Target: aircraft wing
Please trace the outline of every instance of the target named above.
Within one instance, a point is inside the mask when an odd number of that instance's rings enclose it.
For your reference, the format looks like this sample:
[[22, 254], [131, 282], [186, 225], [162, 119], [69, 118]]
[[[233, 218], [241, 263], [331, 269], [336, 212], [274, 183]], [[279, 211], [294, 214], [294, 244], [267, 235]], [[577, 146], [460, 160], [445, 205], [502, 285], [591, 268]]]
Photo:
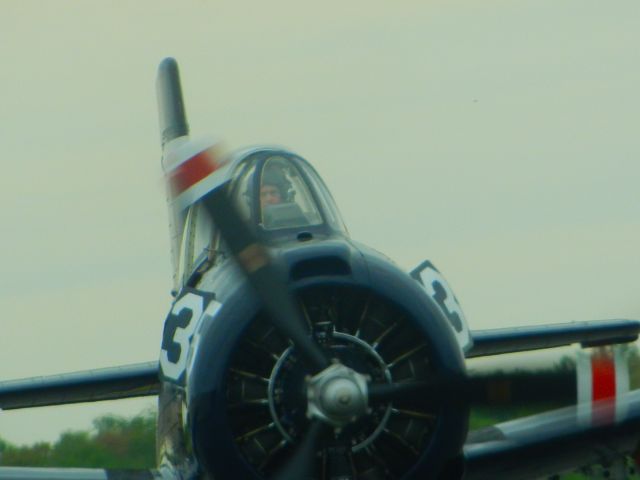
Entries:
[[[154, 395], [158, 394], [160, 387], [158, 376], [158, 361], [71, 373], [0, 382], [0, 409], [5, 410], [128, 398]], [[117, 470], [82, 468], [58, 468], [0, 467], [0, 479], [8, 480], [147, 480], [169, 478], [154, 470]]]
[[610, 320], [587, 321], [547, 325], [470, 331], [474, 346], [466, 352], [466, 358], [470, 358], [484, 356], [565, 346], [575, 343], [579, 343], [586, 347], [632, 342], [637, 339], [640, 332], [640, 321], [622, 319]]
[[75, 403], [99, 401], [155, 395], [159, 393], [160, 385], [158, 377], [158, 361], [56, 375], [0, 382], [0, 409], [5, 410]]
[[577, 406], [565, 408], [506, 422], [470, 433], [464, 448], [466, 463], [465, 480], [475, 480], [499, 478], [519, 479], [538, 478], [593, 464], [605, 464], [623, 455], [633, 454], [637, 449], [640, 436], [640, 391], [633, 391], [625, 395], [616, 402], [607, 400], [594, 404], [591, 418], [586, 422]]

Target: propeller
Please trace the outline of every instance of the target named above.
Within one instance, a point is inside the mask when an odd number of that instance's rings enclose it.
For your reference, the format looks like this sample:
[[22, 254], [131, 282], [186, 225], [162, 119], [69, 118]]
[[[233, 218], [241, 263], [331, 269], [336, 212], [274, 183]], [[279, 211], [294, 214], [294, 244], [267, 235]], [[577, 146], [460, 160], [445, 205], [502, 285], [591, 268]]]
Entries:
[[457, 379], [446, 379], [439, 377], [435, 377], [429, 380], [394, 383], [372, 384], [368, 385], [368, 398], [371, 403], [386, 403], [390, 402], [414, 395], [421, 395], [442, 396], [443, 394], [464, 393], [466, 384], [463, 380]]
[[274, 261], [268, 251], [257, 239], [242, 219], [235, 206], [230, 200], [226, 190], [228, 184], [211, 192], [204, 198], [203, 202], [236, 261], [263, 302], [273, 324], [281, 333], [291, 340], [298, 351], [309, 363], [315, 371], [320, 371], [329, 366], [329, 362], [323, 351], [308, 335], [301, 311], [289, 293], [284, 272]]
[[554, 372], [517, 372], [488, 375], [462, 376], [445, 378], [437, 376], [424, 380], [393, 383], [368, 384], [368, 400], [372, 404], [393, 402], [414, 396], [424, 398], [455, 398], [464, 397], [471, 405], [506, 406], [545, 404], [569, 405], [576, 402], [575, 370]]
[[328, 425], [320, 420], [317, 419], [312, 421], [307, 431], [298, 448], [289, 462], [279, 471], [274, 476], [274, 480], [307, 480], [315, 478], [314, 471], [314, 462], [317, 449], [317, 445], [322, 436], [327, 433], [329, 429]]
[[[258, 240], [240, 216], [235, 206], [229, 199], [228, 184], [222, 188], [218, 188], [207, 195], [202, 202], [218, 228], [232, 255], [263, 302], [272, 323], [279, 331], [293, 342], [294, 346], [307, 361], [315, 373], [329, 370], [333, 367], [320, 347], [309, 335], [306, 329], [302, 313], [290, 294], [283, 269], [274, 261], [268, 251]], [[275, 474], [275, 480], [305, 480], [314, 478], [314, 460], [317, 450], [317, 445], [322, 436], [331, 430], [330, 424], [315, 416], [312, 420], [308, 429], [296, 451], [283, 468]]]

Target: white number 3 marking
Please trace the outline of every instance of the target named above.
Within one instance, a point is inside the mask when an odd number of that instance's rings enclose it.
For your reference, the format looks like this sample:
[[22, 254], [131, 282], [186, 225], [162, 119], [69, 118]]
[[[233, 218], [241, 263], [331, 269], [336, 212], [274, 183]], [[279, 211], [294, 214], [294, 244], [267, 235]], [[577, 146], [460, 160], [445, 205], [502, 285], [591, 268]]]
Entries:
[[173, 362], [169, 359], [167, 350], [163, 349], [160, 356], [160, 364], [164, 376], [177, 381], [186, 368], [190, 342], [197, 324], [203, 312], [203, 298], [193, 293], [189, 292], [175, 303], [170, 314], [177, 317], [186, 313], [190, 313], [187, 324], [183, 327], [176, 327], [175, 332], [172, 338], [173, 342], [179, 345], [180, 352], [177, 361]]

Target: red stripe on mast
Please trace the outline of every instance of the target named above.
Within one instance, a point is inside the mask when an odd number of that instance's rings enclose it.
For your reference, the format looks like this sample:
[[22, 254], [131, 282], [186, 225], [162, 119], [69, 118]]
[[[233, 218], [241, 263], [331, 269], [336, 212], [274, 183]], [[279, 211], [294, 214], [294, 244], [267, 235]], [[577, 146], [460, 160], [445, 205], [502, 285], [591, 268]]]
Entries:
[[[615, 376], [615, 364], [614, 360], [610, 355], [604, 354], [599, 354], [592, 357], [591, 361], [592, 385], [592, 399], [594, 403], [605, 400], [610, 400], [611, 404], [606, 406], [601, 403], [601, 407], [597, 409], [597, 418], [592, 419], [598, 423], [609, 423], [615, 421], [616, 374]], [[595, 418], [596, 411], [594, 411]]]
[[220, 165], [216, 161], [210, 148], [195, 155], [176, 167], [169, 175], [169, 180], [173, 190], [174, 195], [178, 195], [191, 187], [218, 169]]
[[593, 401], [603, 400], [609, 398], [615, 398], [616, 391], [615, 372], [615, 365], [613, 359], [608, 356], [601, 356], [599, 355], [592, 358], [592, 380], [593, 390], [592, 397]]

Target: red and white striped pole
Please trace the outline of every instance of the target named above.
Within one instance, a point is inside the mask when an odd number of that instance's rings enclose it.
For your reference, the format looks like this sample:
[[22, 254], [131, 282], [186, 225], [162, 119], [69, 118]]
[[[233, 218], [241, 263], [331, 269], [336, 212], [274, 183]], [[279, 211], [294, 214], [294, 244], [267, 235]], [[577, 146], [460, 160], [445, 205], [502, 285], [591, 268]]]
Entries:
[[626, 405], [620, 398], [629, 391], [629, 376], [628, 361], [625, 347], [617, 345], [612, 347], [601, 347], [579, 351], [577, 361], [577, 387], [578, 403], [577, 408], [578, 422], [583, 425], [590, 426], [614, 423], [626, 416]]

